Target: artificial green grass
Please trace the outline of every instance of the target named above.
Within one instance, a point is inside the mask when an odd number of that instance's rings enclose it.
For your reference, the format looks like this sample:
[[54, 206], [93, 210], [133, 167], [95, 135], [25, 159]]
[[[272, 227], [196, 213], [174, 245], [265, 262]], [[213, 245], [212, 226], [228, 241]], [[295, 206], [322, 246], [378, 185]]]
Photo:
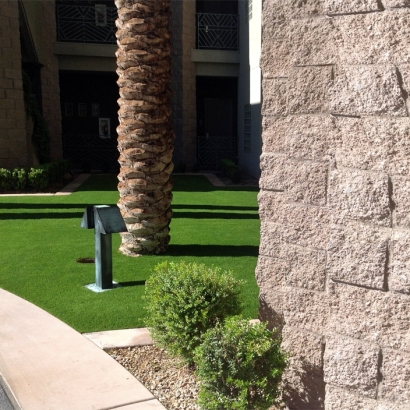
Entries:
[[92, 175], [77, 191], [68, 196], [42, 196], [0, 197], [0, 234], [1, 246], [0, 287], [34, 303], [62, 320], [80, 332], [87, 332], [128, 328], [144, 327], [146, 315], [143, 298], [145, 281], [155, 265], [163, 261], [193, 261], [233, 271], [235, 277], [245, 280], [243, 302], [245, 318], [257, 318], [258, 292], [254, 274], [258, 254], [259, 234], [259, 223], [257, 207], [257, 188], [241, 187], [215, 187], [203, 176], [174, 176], [173, 218], [171, 224], [171, 240], [167, 254], [157, 256], [127, 257], [118, 252], [121, 239], [119, 234], [112, 234], [113, 250], [113, 279], [122, 286], [109, 291], [95, 294], [84, 286], [95, 282], [95, 264], [77, 264], [77, 258], [94, 257], [94, 231], [80, 228], [81, 218], [87, 205], [107, 204], [112, 205], [118, 201], [117, 180], [116, 175]]

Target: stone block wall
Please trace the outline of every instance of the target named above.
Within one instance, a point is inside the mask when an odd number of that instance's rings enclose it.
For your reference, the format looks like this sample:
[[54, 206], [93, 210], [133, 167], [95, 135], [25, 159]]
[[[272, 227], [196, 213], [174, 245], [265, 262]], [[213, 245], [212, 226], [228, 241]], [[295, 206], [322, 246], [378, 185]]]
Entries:
[[18, 2], [12, 0], [0, 1], [0, 167], [5, 168], [9, 168], [19, 166], [27, 166], [28, 157], [27, 147], [26, 122], [21, 67], [21, 58], [19, 24], [19, 19]]
[[53, 51], [53, 43], [57, 40], [56, 29], [55, 4], [54, 0], [41, 1], [42, 11], [42, 35], [43, 41], [41, 45], [41, 53], [43, 66], [41, 72], [42, 94], [42, 102], [43, 114], [47, 122], [50, 134], [50, 152], [52, 160], [57, 160], [62, 158], [62, 121], [60, 103], [59, 70], [58, 58]]
[[261, 245], [256, 275], [260, 290], [260, 317], [282, 331], [283, 347], [290, 353], [290, 365], [284, 377], [284, 400], [289, 409], [388, 410], [410, 409], [410, 75], [410, 0], [263, 0], [262, 71], [262, 135], [263, 145], [259, 200], [261, 224]]

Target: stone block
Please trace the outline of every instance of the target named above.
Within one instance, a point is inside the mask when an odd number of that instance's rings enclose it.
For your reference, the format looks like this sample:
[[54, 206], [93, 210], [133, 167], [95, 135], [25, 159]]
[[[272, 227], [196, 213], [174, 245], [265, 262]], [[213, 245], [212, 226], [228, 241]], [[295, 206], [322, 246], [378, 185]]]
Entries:
[[376, 398], [378, 381], [378, 369], [380, 348], [376, 345], [362, 342], [337, 335], [326, 335], [326, 344], [324, 354], [324, 379], [326, 383], [334, 385], [343, 386], [347, 388], [353, 389], [365, 397]]
[[351, 169], [337, 169], [330, 172], [329, 182], [328, 201], [333, 213], [333, 221], [336, 223], [344, 223], [350, 220], [355, 220], [365, 222], [369, 222], [376, 225], [388, 227], [391, 223], [391, 213], [389, 205], [389, 196], [388, 179], [387, 175]]
[[387, 271], [386, 267], [387, 259], [388, 244], [390, 236], [390, 230], [382, 229], [362, 224], [354, 225], [350, 225], [344, 226], [336, 225], [332, 227], [331, 235], [331, 239], [328, 246], [328, 274], [331, 279], [344, 282], [377, 289], [386, 290], [386, 279]]
[[410, 93], [410, 64], [402, 64], [397, 68], [397, 72], [400, 83], [403, 89], [403, 93], [406, 100], [407, 110], [409, 113], [410, 111], [410, 102], [408, 97]]
[[306, 410], [313, 409], [318, 410], [324, 408], [325, 387], [325, 383], [323, 379], [323, 343], [321, 334], [308, 332], [302, 329], [285, 325], [282, 330], [282, 347], [288, 354], [288, 367], [286, 368], [282, 378], [283, 400], [290, 409]]
[[[296, 328], [300, 328], [312, 333], [316, 333], [320, 334], [326, 326], [329, 318], [330, 307], [329, 299], [326, 293], [310, 291], [302, 289], [294, 288], [288, 286], [284, 286], [279, 290], [265, 292], [263, 288], [261, 289], [260, 300], [262, 299], [265, 306], [265, 312], [269, 310], [275, 312], [274, 316], [281, 318], [281, 326], [287, 325]], [[272, 321], [269, 315], [263, 319]]]
[[260, 60], [260, 65], [264, 79], [279, 77], [288, 77], [290, 74], [292, 66], [292, 60], [291, 47], [289, 46], [289, 42], [287, 38], [274, 38], [268, 37], [263, 39], [262, 44], [262, 50]]
[[283, 308], [284, 324], [294, 327], [300, 328], [315, 333], [321, 334], [328, 321], [329, 313], [329, 301], [327, 296], [325, 293], [309, 291], [288, 287], [283, 289], [284, 294], [283, 299]]
[[256, 269], [256, 279], [259, 287], [264, 289], [265, 293], [269, 289], [276, 289], [286, 285], [312, 290], [321, 291], [325, 291], [326, 275], [326, 253], [323, 251], [312, 250], [288, 244], [281, 246], [280, 258], [274, 257], [259, 256], [258, 263]]
[[410, 177], [406, 176], [400, 176], [396, 175], [391, 177], [392, 191], [392, 200], [394, 204], [393, 220], [394, 226], [406, 228], [410, 228], [410, 200], [409, 196], [410, 188]]
[[410, 251], [409, 253], [410, 245], [410, 232], [406, 231], [394, 231], [392, 236], [391, 249], [391, 262], [390, 260], [391, 269], [389, 277], [389, 289], [398, 292], [404, 293], [410, 296]]
[[389, 174], [394, 174], [409, 175], [410, 171], [410, 117], [401, 118], [375, 117], [357, 118], [337, 117], [335, 121], [336, 135], [335, 140], [340, 141], [336, 151], [336, 163], [338, 167], [354, 168], [372, 171], [380, 171]]
[[270, 0], [263, 2], [263, 12], [262, 17], [263, 37], [268, 38], [274, 38], [284, 37], [284, 34], [289, 23], [292, 19], [300, 19], [310, 17], [317, 16], [323, 13], [323, 0], [305, 0], [301, 2], [297, 0]]
[[291, 64], [298, 66], [317, 66], [335, 64], [339, 63], [340, 59], [337, 45], [341, 40], [341, 35], [334, 25], [334, 19], [330, 19], [325, 16], [320, 18], [312, 18], [300, 20], [293, 20], [284, 28], [284, 32], [291, 54]]
[[291, 114], [306, 114], [323, 113], [328, 112], [328, 90], [331, 84], [331, 67], [326, 66], [324, 67], [307, 67], [293, 68], [289, 80], [287, 92], [287, 98], [288, 112]]
[[405, 7], [409, 7], [410, 5], [410, 0], [384, 0], [383, 2], [385, 6], [385, 7], [396, 8]]
[[300, 202], [318, 205], [326, 205], [327, 175], [327, 164], [325, 163], [292, 160], [285, 157], [274, 154], [262, 154], [261, 159], [261, 176], [259, 182], [259, 186], [263, 189], [279, 191], [284, 191], [284, 195], [287, 200], [291, 202]]
[[272, 152], [280, 154], [285, 154], [292, 159], [299, 159], [317, 161], [329, 161], [333, 160], [335, 154], [336, 148], [339, 144], [340, 135], [335, 132], [336, 131], [334, 118], [328, 116], [314, 115], [297, 115], [299, 116], [276, 117], [264, 117], [262, 123], [262, 136], [264, 151], [265, 153]]
[[383, 378], [379, 388], [379, 392], [378, 396], [383, 400], [399, 404], [401, 403], [404, 406], [410, 407], [410, 355], [393, 349], [384, 349], [383, 352], [381, 372]]
[[[283, 196], [279, 193], [264, 191], [259, 194], [260, 213], [262, 222], [261, 232], [262, 234], [262, 240], [266, 235], [267, 243], [271, 240], [272, 246], [287, 243], [312, 248], [319, 250], [326, 250], [330, 239], [330, 229], [329, 225], [330, 217], [330, 211], [325, 207], [314, 207], [301, 204], [289, 204], [283, 201]], [[272, 250], [268, 255], [278, 257]]]
[[297, 67], [290, 70], [288, 78], [283, 78], [263, 79], [262, 86], [264, 93], [264, 97], [262, 105], [262, 114], [278, 116], [290, 114], [306, 114], [323, 113], [328, 111], [328, 90], [331, 83], [331, 67]]
[[383, 348], [391, 348], [410, 352], [410, 332], [409, 328], [410, 318], [410, 298], [406, 295], [363, 288], [330, 281], [328, 287], [330, 302], [330, 313], [326, 333], [330, 334], [335, 333], [367, 342], [377, 344]]
[[265, 293], [262, 289], [259, 295], [259, 308], [258, 317], [261, 322], [267, 322], [267, 328], [271, 330], [276, 329], [279, 331], [283, 328], [284, 322], [282, 307], [283, 305], [282, 300], [283, 298], [281, 293], [275, 292], [269, 292]]
[[[397, 66], [401, 64], [410, 62], [410, 56], [408, 52], [408, 45], [410, 41], [410, 9], [403, 9], [401, 10], [387, 11], [380, 13], [375, 13], [357, 14], [334, 19], [334, 24], [341, 36], [336, 39], [339, 41], [336, 45], [339, 51], [340, 61], [345, 65], [391, 64]], [[352, 2], [344, 2], [348, 5]]]
[[285, 260], [261, 255], [260, 254], [257, 264], [255, 272], [256, 280], [259, 288], [266, 292], [280, 288], [286, 284], [286, 277], [290, 269], [290, 261]]
[[326, 283], [326, 252], [322, 251], [312, 250], [301, 247], [291, 247], [289, 250], [289, 258], [291, 258], [290, 268], [286, 276], [286, 283], [291, 286], [296, 287], [319, 291], [324, 291]]
[[347, 2], [344, 0], [324, 0], [324, 12], [329, 15], [333, 15], [351, 13], [359, 13], [368, 12], [383, 11], [383, 7], [379, 0], [355, 0]]
[[262, 87], [264, 96], [262, 104], [262, 115], [266, 116], [269, 115], [279, 116], [287, 114], [287, 84], [288, 80], [285, 78], [280, 78], [268, 79], [264, 78], [262, 81]]
[[394, 404], [390, 402], [385, 402], [380, 400], [370, 399], [352, 391], [328, 384], [326, 386], [326, 397], [325, 404], [326, 410], [409, 410], [410, 406], [406, 405]]
[[288, 357], [296, 366], [307, 365], [311, 368], [311, 371], [319, 375], [323, 372], [323, 361], [324, 341], [322, 335], [305, 331], [305, 330], [285, 325], [282, 330], [282, 349], [288, 353]]
[[396, 70], [395, 66], [339, 66], [335, 74], [335, 78], [333, 83], [329, 90], [330, 110], [332, 114], [337, 115], [368, 116], [376, 115], [381, 116], [399, 116], [403, 117], [407, 116], [407, 112], [404, 98]]

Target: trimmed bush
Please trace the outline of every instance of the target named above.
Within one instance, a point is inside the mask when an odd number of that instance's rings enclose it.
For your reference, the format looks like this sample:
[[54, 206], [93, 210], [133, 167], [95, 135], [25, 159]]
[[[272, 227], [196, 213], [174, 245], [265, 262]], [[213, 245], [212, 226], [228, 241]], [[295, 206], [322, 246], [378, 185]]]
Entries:
[[13, 181], [12, 180], [12, 172], [9, 170], [4, 168], [0, 168], [0, 191], [4, 191], [9, 190], [12, 188]]
[[261, 410], [268, 409], [275, 401], [279, 393], [278, 388], [283, 371], [286, 365], [286, 358], [280, 348], [280, 339], [266, 328], [266, 324], [262, 323], [252, 324], [247, 320], [236, 317], [227, 318], [224, 324], [219, 324], [205, 333], [202, 342], [195, 351], [194, 360], [197, 367], [197, 375], [200, 387], [198, 398], [198, 403], [201, 409], [212, 410], [241, 410], [256, 409]]
[[146, 308], [149, 314], [148, 323], [153, 337], [159, 345], [165, 348], [172, 354], [180, 356], [189, 362], [193, 361], [194, 350], [200, 343], [205, 332], [230, 315], [238, 315], [241, 310], [241, 293], [243, 282], [235, 279], [230, 272], [196, 263], [169, 263], [165, 262], [156, 266], [153, 273], [146, 282], [145, 289]]
[[12, 183], [13, 189], [18, 190], [23, 190], [27, 187], [28, 178], [26, 170], [22, 168], [17, 168], [12, 171]]
[[45, 169], [41, 168], [31, 168], [28, 174], [28, 179], [30, 183], [34, 190], [43, 190], [47, 188], [49, 184], [49, 180], [48, 173]]

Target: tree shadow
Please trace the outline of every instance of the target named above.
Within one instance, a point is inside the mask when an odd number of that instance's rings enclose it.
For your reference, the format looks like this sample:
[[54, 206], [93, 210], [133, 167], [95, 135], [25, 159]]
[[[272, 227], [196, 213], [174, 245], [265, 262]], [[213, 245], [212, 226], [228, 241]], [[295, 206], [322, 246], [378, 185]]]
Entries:
[[258, 256], [259, 246], [243, 245], [236, 246], [226, 245], [201, 245], [197, 244], [181, 245], [174, 245], [170, 244], [167, 252], [167, 256], [184, 256], [207, 257], [213, 257], [217, 256], [226, 257]]
[[185, 212], [173, 211], [173, 218], [178, 219], [178, 218], [193, 219], [260, 219], [258, 214], [243, 213], [213, 212]]
[[130, 287], [141, 286], [145, 286], [145, 280], [141, 280], [139, 281], [128, 281], [118, 282], [118, 286], [121, 287]]

